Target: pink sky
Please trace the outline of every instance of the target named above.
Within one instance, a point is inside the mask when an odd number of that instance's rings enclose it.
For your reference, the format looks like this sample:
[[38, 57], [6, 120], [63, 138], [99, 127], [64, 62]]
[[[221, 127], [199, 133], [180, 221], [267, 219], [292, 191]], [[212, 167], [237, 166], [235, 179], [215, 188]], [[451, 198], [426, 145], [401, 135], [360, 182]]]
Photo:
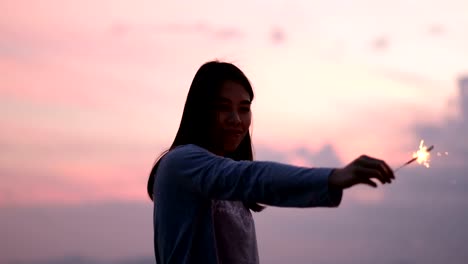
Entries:
[[[252, 81], [255, 91], [253, 137], [257, 146], [284, 154], [280, 161], [301, 163], [308, 162], [296, 157], [293, 151], [302, 146], [315, 153], [327, 144], [332, 144], [340, 160], [345, 163], [364, 153], [384, 159], [395, 166], [408, 157], [419, 142], [409, 127], [415, 122], [437, 122], [457, 112], [448, 104], [457, 94], [456, 78], [468, 70], [468, 36], [464, 30], [468, 27], [467, 1], [349, 1], [201, 1], [21, 1], [0, 1], [0, 106], [2, 132], [0, 158], [0, 168], [4, 179], [0, 191], [0, 205], [46, 204], [109, 200], [146, 200], [145, 189], [147, 174], [156, 156], [170, 144], [176, 131], [187, 91], [196, 69], [207, 60], [220, 59], [236, 63]], [[355, 199], [373, 201], [382, 195], [359, 195]], [[258, 154], [259, 159], [269, 158]]]
[[172, 1], [88, 0], [74, 1], [52, 0], [0, 1], [0, 216], [0, 261], [60, 257], [67, 255], [116, 259], [152, 255], [152, 208], [146, 193], [147, 176], [156, 157], [171, 144], [179, 124], [186, 93], [198, 67], [208, 60], [219, 59], [236, 63], [250, 79], [255, 89], [253, 136], [257, 158], [315, 166], [341, 166], [363, 153], [385, 159], [393, 168], [407, 160], [418, 146], [421, 134], [429, 135], [427, 144], [434, 144], [437, 151], [450, 151], [449, 157], [434, 157], [431, 170], [413, 165], [400, 173], [400, 179], [388, 187], [372, 189], [361, 186], [345, 193], [343, 204], [338, 210], [319, 209], [307, 210], [269, 208], [255, 216], [261, 259], [268, 263], [308, 263], [312, 260], [323, 263], [377, 263], [383, 258], [389, 263], [420, 263], [437, 262], [464, 263], [467, 254], [461, 248], [468, 240], [468, 233], [460, 228], [468, 220], [466, 192], [468, 105], [464, 116], [460, 114], [459, 77], [468, 73], [468, 2], [464, 0], [406, 1], [340, 0]]

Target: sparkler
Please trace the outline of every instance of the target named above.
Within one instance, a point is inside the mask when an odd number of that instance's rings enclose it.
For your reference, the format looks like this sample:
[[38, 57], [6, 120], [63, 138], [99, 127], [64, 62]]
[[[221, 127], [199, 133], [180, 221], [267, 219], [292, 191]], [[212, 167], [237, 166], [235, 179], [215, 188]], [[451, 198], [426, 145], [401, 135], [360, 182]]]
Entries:
[[428, 147], [424, 145], [424, 140], [421, 140], [419, 147], [419, 149], [417, 152], [413, 153], [413, 158], [394, 170], [394, 172], [395, 172], [407, 165], [412, 163], [416, 161], [420, 164], [422, 164], [427, 167], [429, 167], [429, 165], [430, 151], [435, 147], [432, 145]]

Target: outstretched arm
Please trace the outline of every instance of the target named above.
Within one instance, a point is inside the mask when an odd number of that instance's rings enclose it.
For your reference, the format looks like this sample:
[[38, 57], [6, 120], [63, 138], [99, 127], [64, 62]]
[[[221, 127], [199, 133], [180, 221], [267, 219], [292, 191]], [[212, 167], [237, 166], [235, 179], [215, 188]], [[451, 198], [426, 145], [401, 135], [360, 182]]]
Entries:
[[235, 161], [215, 155], [200, 147], [193, 145], [187, 145], [175, 149], [168, 153], [161, 162], [158, 170], [165, 171], [163, 178], [157, 180], [163, 183], [177, 184], [189, 191], [206, 198], [222, 200], [240, 200], [248, 202], [255, 202], [274, 206], [289, 207], [335, 207], [340, 204], [343, 190], [337, 185], [333, 188], [329, 188], [331, 182], [329, 178], [333, 170], [332, 168], [306, 168], [281, 163], [264, 161]]

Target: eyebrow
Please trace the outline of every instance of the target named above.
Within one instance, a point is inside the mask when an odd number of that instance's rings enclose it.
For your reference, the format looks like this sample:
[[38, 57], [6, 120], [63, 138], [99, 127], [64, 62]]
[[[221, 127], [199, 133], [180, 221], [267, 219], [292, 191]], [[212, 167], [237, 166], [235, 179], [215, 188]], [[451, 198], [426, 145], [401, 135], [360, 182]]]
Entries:
[[[229, 99], [221, 96], [216, 100], [219, 100], [221, 102], [226, 102], [230, 103], [232, 101]], [[251, 103], [251, 101], [249, 100], [243, 100], [239, 103], [242, 104], [246, 104], [250, 105]]]

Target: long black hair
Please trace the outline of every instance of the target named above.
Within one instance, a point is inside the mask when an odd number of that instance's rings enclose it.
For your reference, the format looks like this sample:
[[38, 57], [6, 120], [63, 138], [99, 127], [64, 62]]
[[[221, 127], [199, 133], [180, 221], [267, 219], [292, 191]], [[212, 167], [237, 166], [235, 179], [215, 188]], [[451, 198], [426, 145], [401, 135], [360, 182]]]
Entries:
[[[186, 100], [179, 128], [175, 138], [170, 148], [162, 153], [157, 159], [150, 173], [147, 186], [147, 191], [151, 200], [154, 200], [153, 193], [156, 171], [159, 165], [161, 158], [168, 152], [178, 146], [188, 144], [194, 144], [206, 149], [212, 149], [212, 144], [209, 131], [214, 124], [215, 116], [214, 107], [214, 101], [222, 85], [227, 81], [232, 81], [238, 83], [244, 87], [248, 93], [252, 102], [254, 98], [254, 95], [252, 87], [248, 79], [242, 71], [236, 66], [230, 63], [217, 61], [211, 61], [204, 64], [200, 67], [195, 75], [190, 87]], [[253, 160], [253, 149], [250, 135], [248, 132], [236, 150], [226, 156], [234, 160]], [[265, 208], [257, 203], [250, 203], [244, 205], [257, 213]]]

